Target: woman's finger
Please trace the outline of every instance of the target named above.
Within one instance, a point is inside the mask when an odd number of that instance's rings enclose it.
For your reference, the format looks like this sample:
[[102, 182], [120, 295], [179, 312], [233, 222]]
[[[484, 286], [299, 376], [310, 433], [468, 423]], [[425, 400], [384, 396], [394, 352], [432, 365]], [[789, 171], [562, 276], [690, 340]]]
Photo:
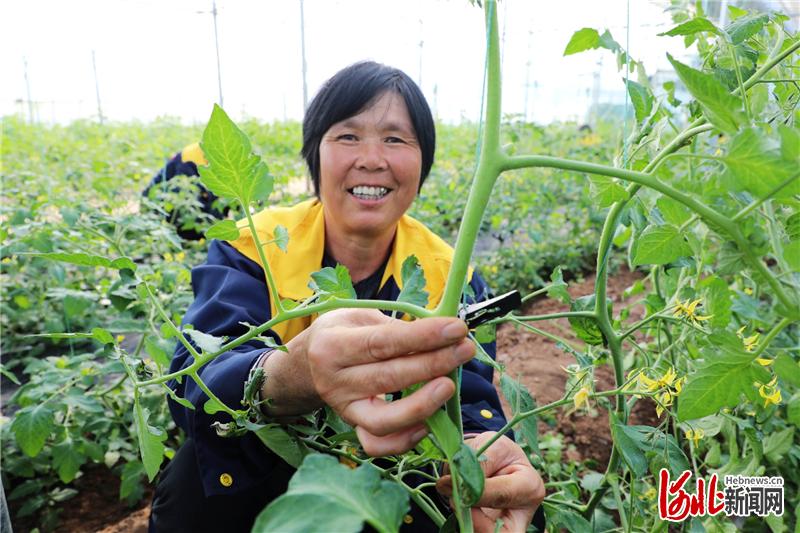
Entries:
[[416, 425], [406, 430], [397, 432], [382, 436], [378, 436], [374, 435], [362, 427], [356, 426], [356, 433], [362, 447], [367, 454], [374, 457], [390, 455], [395, 455], [404, 453], [416, 446], [428, 433], [427, 428], [423, 425]]
[[378, 397], [373, 396], [369, 398], [350, 402], [342, 412], [344, 419], [355, 426], [359, 426], [375, 436], [386, 436], [421, 424], [446, 402], [451, 397], [455, 390], [455, 384], [448, 377], [440, 377], [429, 382], [409, 396], [393, 402], [388, 402]]
[[385, 323], [356, 327], [335, 327], [335, 334], [325, 335], [321, 345], [308, 347], [311, 352], [318, 351], [340, 353], [347, 353], [348, 357], [340, 359], [337, 364], [343, 367], [360, 365], [382, 361], [414, 352], [428, 352], [454, 344], [467, 336], [467, 327], [463, 321], [452, 317], [432, 317], [409, 322], [401, 320], [389, 320]]

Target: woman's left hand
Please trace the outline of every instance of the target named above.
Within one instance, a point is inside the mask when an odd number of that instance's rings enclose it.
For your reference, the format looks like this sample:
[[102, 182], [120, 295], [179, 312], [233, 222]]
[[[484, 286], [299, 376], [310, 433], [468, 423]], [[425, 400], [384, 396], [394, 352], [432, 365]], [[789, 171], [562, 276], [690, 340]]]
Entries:
[[[536, 510], [542, 502], [545, 496], [544, 482], [539, 474], [530, 463], [522, 448], [506, 436], [502, 436], [487, 449], [484, 454], [487, 459], [480, 463], [486, 477], [484, 491], [476, 506], [472, 508], [472, 519], [476, 533], [493, 532], [497, 518], [503, 521], [502, 532], [524, 532], [531, 521]], [[467, 445], [476, 450], [493, 436], [496, 432], [484, 432], [471, 439], [466, 441]], [[436, 489], [447, 497], [452, 495], [451, 476], [446, 474], [438, 480]]]

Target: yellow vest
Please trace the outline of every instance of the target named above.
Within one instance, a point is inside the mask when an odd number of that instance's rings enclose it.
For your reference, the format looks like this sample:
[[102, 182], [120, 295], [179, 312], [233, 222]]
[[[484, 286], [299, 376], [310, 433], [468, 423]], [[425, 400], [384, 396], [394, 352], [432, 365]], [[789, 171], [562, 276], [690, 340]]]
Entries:
[[[321, 269], [325, 240], [323, 206], [316, 198], [288, 207], [270, 207], [253, 216], [261, 243], [272, 240], [276, 226], [281, 225], [287, 229], [289, 236], [287, 252], [283, 252], [275, 244], [264, 246], [264, 253], [281, 299], [304, 300], [314, 293], [308, 286], [312, 273]], [[402, 290], [401, 270], [404, 259], [415, 254], [427, 280], [425, 289], [429, 294], [428, 308], [432, 309], [440, 303], [453, 255], [453, 248], [414, 218], [405, 215], [399, 220], [391, 253], [380, 285], [381, 289], [390, 279]], [[239, 221], [240, 237], [229, 243], [245, 256], [261, 265], [259, 256], [247, 222]], [[272, 328], [285, 344], [310, 325], [317, 316], [309, 316], [283, 322]], [[271, 316], [275, 316], [277, 306], [271, 301]], [[471, 267], [469, 273], [470, 280], [473, 272]]]

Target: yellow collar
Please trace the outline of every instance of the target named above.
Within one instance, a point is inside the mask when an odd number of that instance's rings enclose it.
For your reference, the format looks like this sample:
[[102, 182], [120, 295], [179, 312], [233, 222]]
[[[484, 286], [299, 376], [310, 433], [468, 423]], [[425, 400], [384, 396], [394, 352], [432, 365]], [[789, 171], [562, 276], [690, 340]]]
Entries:
[[[281, 297], [298, 301], [305, 299], [313, 294], [308, 285], [312, 273], [321, 268], [325, 237], [323, 207], [317, 199], [311, 199], [289, 207], [270, 207], [253, 216], [255, 224], [261, 243], [271, 240], [276, 226], [281, 225], [287, 229], [289, 236], [287, 253], [282, 252], [276, 245], [266, 245], [264, 249]], [[452, 260], [453, 250], [448, 244], [418, 221], [405, 214], [398, 222], [394, 243], [381, 283], [381, 288], [392, 276], [398, 288], [402, 289], [401, 271], [404, 260], [411, 255], [416, 255], [425, 275], [429, 301], [428, 308], [433, 308], [440, 300]], [[241, 253], [257, 263], [261, 263], [247, 224], [245, 220], [238, 222], [241, 231], [239, 239], [230, 242]], [[473, 274], [470, 268], [469, 277]]]

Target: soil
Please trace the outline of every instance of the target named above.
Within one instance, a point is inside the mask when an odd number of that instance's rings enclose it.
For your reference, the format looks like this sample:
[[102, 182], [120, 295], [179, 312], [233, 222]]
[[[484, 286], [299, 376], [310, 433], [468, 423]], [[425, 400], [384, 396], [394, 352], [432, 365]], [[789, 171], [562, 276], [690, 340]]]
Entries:
[[[80, 493], [65, 505], [61, 517], [58, 532], [143, 533], [147, 531], [153, 487], [148, 487], [148, 494], [133, 512], [118, 500], [119, 479], [106, 469], [99, 467], [87, 471], [75, 484]], [[572, 356], [556, 346], [555, 342], [535, 334], [515, 329], [514, 325], [504, 324], [497, 331], [497, 345], [498, 360], [505, 364], [508, 375], [520, 380], [534, 396], [539, 406], [560, 399], [564, 393], [567, 375], [563, 368], [575, 362]], [[569, 406], [555, 411], [550, 423], [539, 419], [539, 434], [552, 433], [563, 435], [563, 446], [562, 456], [563, 461], [584, 461], [595, 470], [605, 469], [613, 445], [609, 429], [607, 411], [596, 406], [576, 411]], [[616, 306], [623, 302], [623, 291], [641, 278], [640, 274], [623, 269], [609, 277], [608, 294]], [[566, 306], [552, 298], [531, 301], [521, 312], [526, 315], [554, 313], [568, 310]], [[536, 322], [536, 327], [564, 338], [580, 346], [581, 342], [573, 335], [567, 319]], [[631, 416], [631, 424], [658, 425], [653, 402], [638, 401]], [[610, 366], [605, 365], [595, 368], [595, 390], [609, 390], [614, 388], [614, 377]], [[574, 297], [590, 294], [594, 287], [594, 276], [570, 283], [569, 292]], [[633, 307], [630, 320], [636, 320], [643, 315], [644, 309]], [[16, 531], [29, 531], [23, 523]], [[504, 408], [510, 414], [507, 403]]]

